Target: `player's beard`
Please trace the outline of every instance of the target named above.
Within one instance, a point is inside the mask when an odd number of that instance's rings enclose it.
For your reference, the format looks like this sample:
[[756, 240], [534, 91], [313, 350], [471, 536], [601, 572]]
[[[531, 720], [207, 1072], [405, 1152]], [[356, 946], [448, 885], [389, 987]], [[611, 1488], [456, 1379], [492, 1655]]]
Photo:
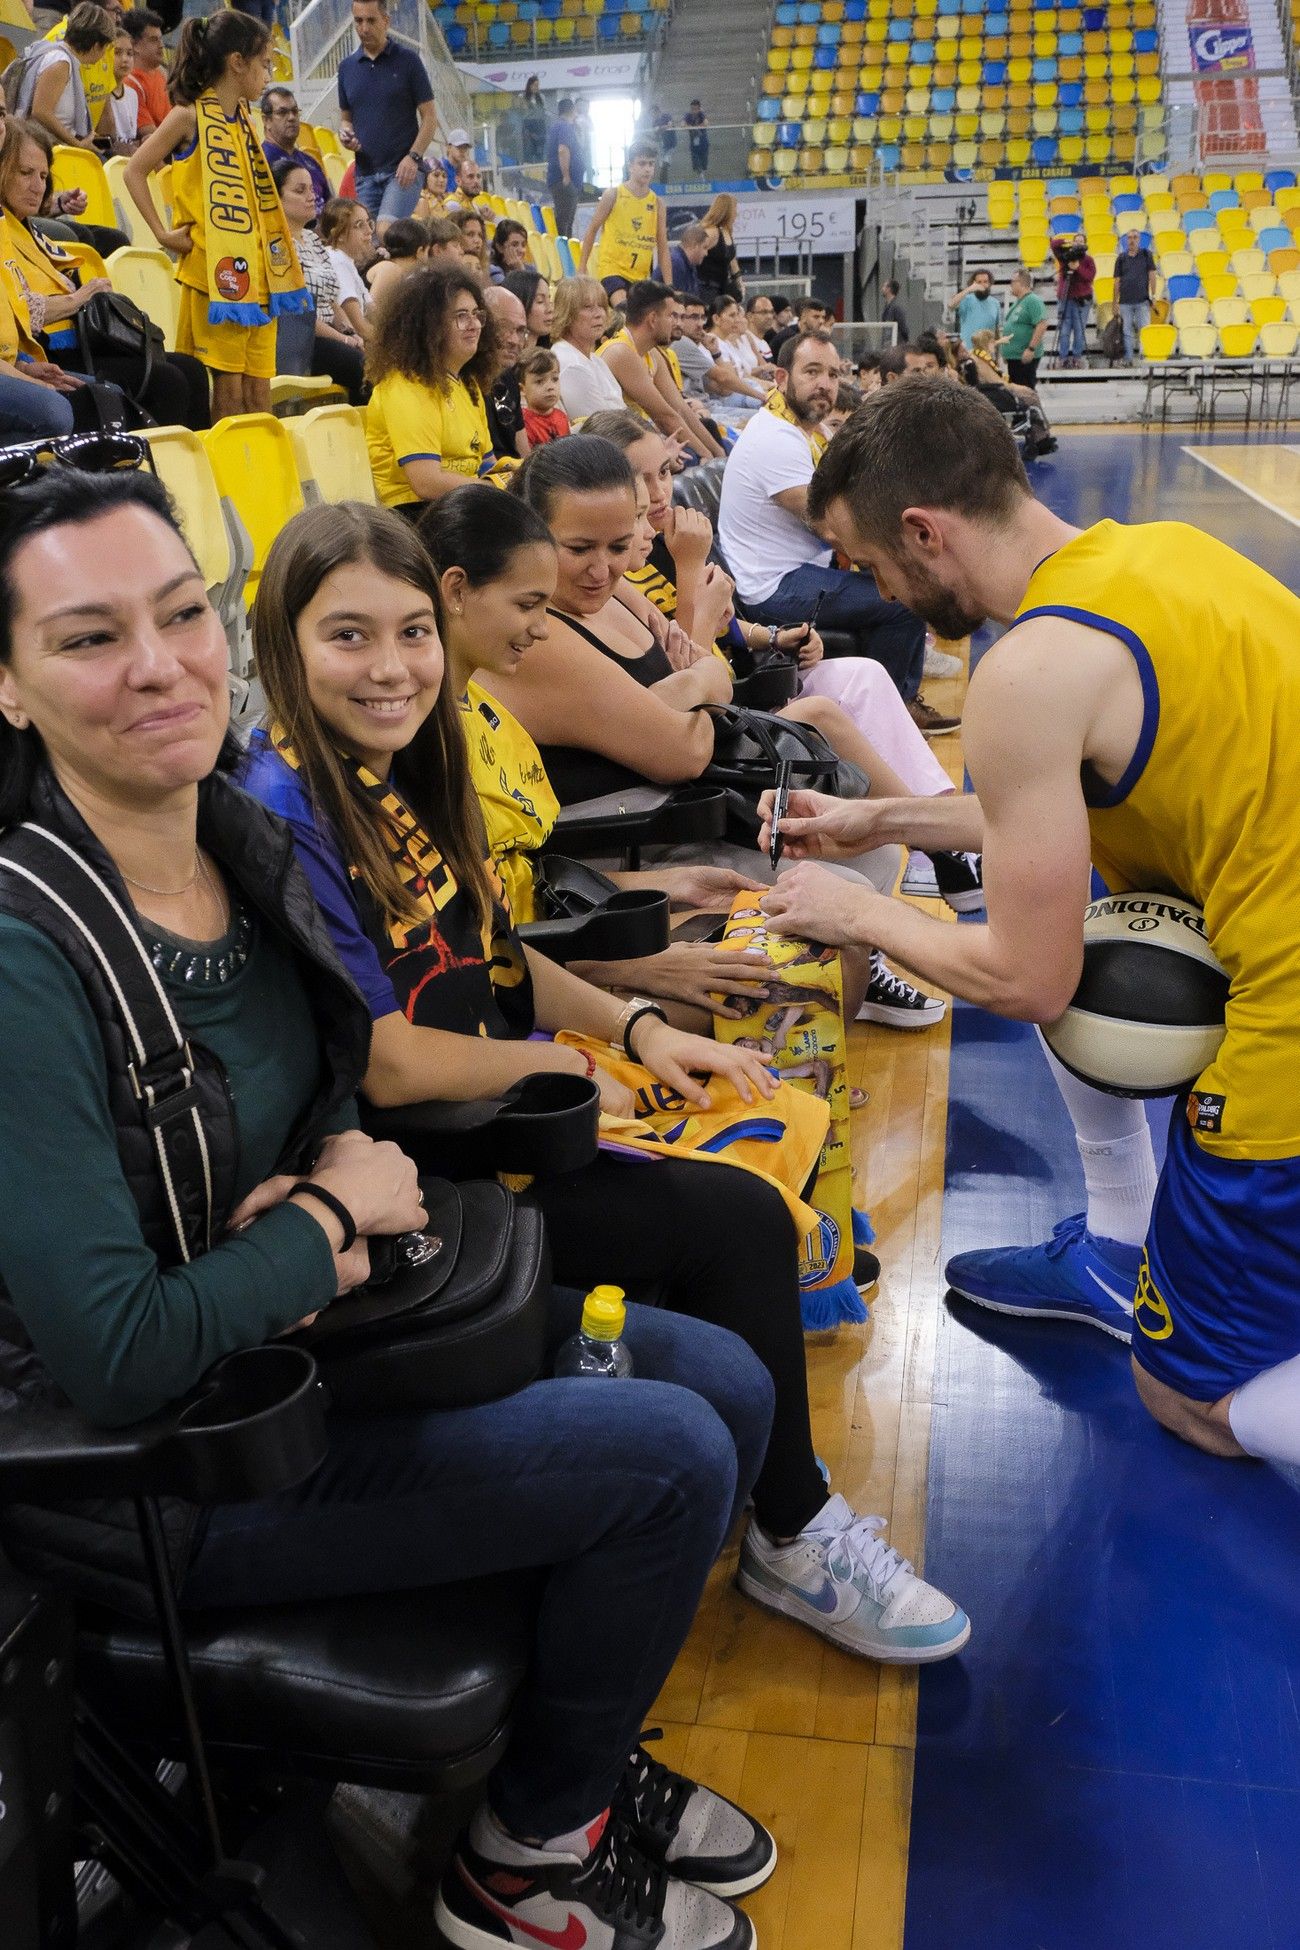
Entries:
[[907, 568], [907, 588], [905, 596], [899, 596], [913, 612], [918, 615], [944, 640], [959, 641], [975, 632], [987, 619], [983, 613], [964, 608], [958, 598], [927, 570], [910, 563]]

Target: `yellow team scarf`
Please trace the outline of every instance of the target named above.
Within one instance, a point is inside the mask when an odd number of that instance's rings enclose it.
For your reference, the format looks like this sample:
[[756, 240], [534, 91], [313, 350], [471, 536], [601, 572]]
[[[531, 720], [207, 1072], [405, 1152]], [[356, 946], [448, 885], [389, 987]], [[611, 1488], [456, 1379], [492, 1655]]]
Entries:
[[[213, 92], [207, 91], [196, 99], [197, 137], [205, 227], [209, 324], [254, 327], [265, 325], [286, 314], [311, 311], [312, 305], [270, 170], [254, 132], [247, 104], [241, 102], [232, 121]], [[251, 296], [254, 280], [250, 257], [259, 252], [267, 273], [268, 309]]]
[[781, 389], [775, 386], [768, 395], [764, 403], [766, 409], [776, 417], [798, 427], [810, 444], [815, 464], [819, 463], [829, 444], [819, 428], [811, 432], [801, 425], [790, 408]]

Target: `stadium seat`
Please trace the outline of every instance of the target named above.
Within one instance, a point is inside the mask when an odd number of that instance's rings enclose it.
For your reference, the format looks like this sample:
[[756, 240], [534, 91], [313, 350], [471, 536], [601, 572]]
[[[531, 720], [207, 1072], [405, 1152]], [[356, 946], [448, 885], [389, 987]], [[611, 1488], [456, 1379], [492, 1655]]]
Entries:
[[1273, 248], [1268, 253], [1268, 267], [1271, 273], [1277, 277], [1293, 273], [1300, 269], [1300, 251], [1293, 246], [1288, 248]]
[[1202, 270], [1201, 279], [1202, 291], [1207, 298], [1213, 302], [1222, 299], [1235, 297], [1238, 293], [1237, 280], [1231, 272], [1206, 273]]
[[1262, 356], [1271, 360], [1294, 360], [1297, 353], [1297, 344], [1300, 339], [1300, 327], [1292, 322], [1263, 323], [1259, 330], [1259, 349]]
[[1168, 282], [1167, 296], [1171, 307], [1185, 300], [1194, 299], [1202, 296], [1199, 278], [1193, 275], [1171, 277]]
[[1211, 310], [1209, 302], [1202, 297], [1185, 297], [1171, 301], [1171, 313], [1174, 325], [1180, 330], [1193, 327], [1206, 325], [1210, 322]]
[[103, 163], [95, 150], [56, 144], [54, 148], [51, 178], [53, 188], [57, 191], [82, 190], [88, 199], [83, 219], [87, 223], [117, 228], [117, 217], [112, 193]]
[[1166, 324], [1153, 324], [1142, 328], [1140, 335], [1140, 345], [1143, 358], [1150, 362], [1162, 362], [1174, 356], [1178, 340], [1178, 332], [1174, 326]]
[[340, 502], [347, 500], [375, 503], [376, 498], [362, 414], [351, 405], [327, 405], [283, 422], [293, 448], [300, 483], [306, 501]]
[[251, 548], [244, 593], [246, 605], [251, 608], [270, 545], [288, 520], [305, 506], [293, 447], [285, 426], [271, 414], [252, 413], [225, 418], [201, 436], [223, 504], [236, 537], [241, 527]]
[[1218, 333], [1212, 325], [1198, 325], [1178, 329], [1178, 350], [1181, 357], [1204, 362], [1212, 359], [1216, 354], [1218, 343]]
[[1248, 321], [1248, 306], [1243, 298], [1233, 296], [1213, 299], [1210, 303], [1210, 318], [1222, 334], [1226, 328], [1244, 326]]
[[1252, 271], [1244, 274], [1238, 273], [1241, 295], [1250, 301], [1271, 297], [1277, 292], [1277, 280], [1271, 272], [1263, 271]]
[[237, 676], [246, 675], [247, 649], [242, 588], [252, 551], [241, 553], [223, 515], [221, 499], [208, 455], [199, 435], [182, 426], [148, 428], [145, 435], [155, 471], [170, 495], [213, 606], [224, 623], [231, 654], [231, 667]]
[[1243, 248], [1232, 252], [1230, 259], [1231, 268], [1240, 280], [1265, 273], [1266, 268], [1266, 259], [1263, 252], [1254, 248]]
[[1237, 360], [1252, 359], [1255, 355], [1258, 342], [1258, 331], [1254, 324], [1246, 322], [1228, 324], [1220, 328], [1219, 333], [1221, 353], [1226, 358]]
[[163, 330], [165, 348], [170, 351], [176, 350], [176, 336], [180, 315], [180, 289], [175, 278], [173, 260], [155, 245], [147, 249], [133, 245], [114, 251], [106, 262], [106, 270], [114, 290], [129, 298]]
[[1277, 295], [1255, 297], [1249, 301], [1249, 312], [1251, 320], [1257, 327], [1281, 323], [1286, 319], [1287, 309], [1287, 300]]

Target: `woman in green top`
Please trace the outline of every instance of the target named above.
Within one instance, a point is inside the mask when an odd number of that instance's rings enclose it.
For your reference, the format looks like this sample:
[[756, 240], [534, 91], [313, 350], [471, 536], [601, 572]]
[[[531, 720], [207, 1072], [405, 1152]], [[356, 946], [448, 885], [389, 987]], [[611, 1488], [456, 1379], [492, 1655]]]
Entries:
[[[225, 637], [160, 486], [148, 475], [89, 477], [54, 468], [41, 483], [6, 494], [0, 517], [0, 1105], [0, 1413], [22, 1415], [32, 1398], [68, 1398], [98, 1423], [127, 1424], [184, 1394], [217, 1357], [287, 1330], [368, 1277], [368, 1239], [424, 1223], [415, 1170], [398, 1148], [347, 1129], [369, 1042], [365, 1006], [334, 960], [285, 828], [214, 772], [229, 727]], [[497, 1943], [504, 1913], [524, 1921], [567, 1913], [581, 1936], [604, 1940], [630, 1918], [676, 1950], [751, 1950], [753, 1929], [728, 1903], [657, 1865], [670, 1853], [696, 1881], [740, 1893], [764, 1881], [776, 1862], [771, 1836], [726, 1801], [656, 1765], [638, 1746], [638, 1731], [690, 1625], [707, 1574], [754, 1481], [767, 1441], [772, 1389], [758, 1361], [734, 1336], [703, 1323], [633, 1307], [627, 1327], [637, 1373], [616, 1387], [543, 1380], [502, 1401], [440, 1414], [332, 1415], [326, 1463], [294, 1491], [234, 1507], [163, 1506], [180, 1602], [189, 1610], [427, 1587], [515, 1567], [539, 1570], [535, 1641], [506, 1751], [439, 1903], [439, 1921], [457, 1944]], [[119, 959], [143, 944], [190, 1051], [204, 1185], [171, 1182], [189, 1252], [173, 1235], [121, 1011], [86, 916], [116, 907]], [[104, 1603], [137, 1606], [144, 1595], [130, 1507], [97, 1504], [71, 1509], [0, 1508], [5, 1553]], [[31, 859], [78, 891], [60, 908], [20, 866]], [[556, 1335], [575, 1324], [556, 1295]], [[601, 1619], [600, 1658], [584, 1627]]]

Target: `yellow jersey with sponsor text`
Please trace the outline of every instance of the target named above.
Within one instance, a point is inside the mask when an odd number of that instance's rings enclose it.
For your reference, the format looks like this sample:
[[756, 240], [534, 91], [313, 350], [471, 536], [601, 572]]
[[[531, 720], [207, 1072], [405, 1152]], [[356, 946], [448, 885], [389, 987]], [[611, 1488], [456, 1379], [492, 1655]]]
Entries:
[[651, 277], [657, 240], [658, 198], [652, 190], [644, 197], [635, 197], [626, 184], [617, 188], [613, 205], [600, 233], [595, 274], [598, 278], [619, 277], [635, 282]]
[[1094, 865], [1112, 891], [1143, 889], [1181, 893], [1204, 909], [1208, 939], [1231, 980], [1225, 1040], [1194, 1088], [1188, 1114], [1198, 1140], [1210, 1154], [1243, 1160], [1300, 1157], [1300, 598], [1242, 555], [1191, 525], [1171, 522], [1127, 526], [1104, 519], [1038, 565], [1017, 616], [1057, 615], [1108, 633], [1125, 645], [1137, 665], [1144, 701], [1142, 729], [1131, 762], [1115, 787], [1084, 773]]

